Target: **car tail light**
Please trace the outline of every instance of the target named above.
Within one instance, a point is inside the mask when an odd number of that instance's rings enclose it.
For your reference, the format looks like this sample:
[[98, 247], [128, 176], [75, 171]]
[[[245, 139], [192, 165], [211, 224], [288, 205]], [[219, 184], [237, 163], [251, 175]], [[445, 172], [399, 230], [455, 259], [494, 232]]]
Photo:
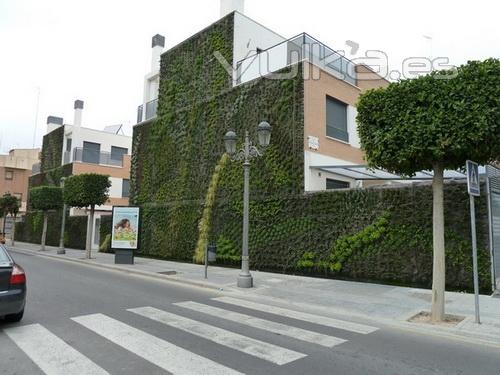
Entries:
[[26, 276], [24, 271], [23, 268], [17, 265], [14, 265], [13, 268], [11, 275], [10, 282], [11, 285], [21, 284], [25, 284], [26, 282]]

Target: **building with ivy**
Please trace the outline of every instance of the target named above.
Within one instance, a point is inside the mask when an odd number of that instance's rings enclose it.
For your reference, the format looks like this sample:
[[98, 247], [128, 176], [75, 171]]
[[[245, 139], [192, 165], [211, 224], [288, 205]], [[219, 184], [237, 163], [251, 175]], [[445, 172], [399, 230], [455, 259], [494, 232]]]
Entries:
[[[252, 269], [269, 270], [392, 282], [407, 285], [430, 286], [432, 270], [432, 197], [429, 186], [394, 187], [390, 189], [367, 189], [374, 181], [363, 182], [340, 168], [365, 164], [356, 129], [356, 101], [361, 93], [373, 87], [385, 86], [389, 83], [365, 65], [357, 65], [339, 53], [305, 33], [286, 38], [242, 14], [242, 1], [226, 1], [219, 20], [161, 54], [157, 96], [150, 101], [148, 116], [144, 114], [144, 105], [139, 109], [138, 124], [134, 127], [131, 172], [131, 204], [141, 206], [141, 231], [140, 252], [144, 255], [158, 258], [200, 262], [207, 244], [216, 244], [218, 263], [239, 265], [241, 251], [243, 172], [241, 163], [232, 161], [224, 152], [224, 135], [230, 129], [239, 135], [239, 147], [247, 130], [253, 140], [257, 140], [257, 125], [264, 120], [272, 125], [271, 143], [262, 157], [252, 160], [250, 175], [250, 260]], [[468, 215], [467, 196], [462, 184], [452, 183], [446, 186], [447, 236], [449, 282], [455, 289], [471, 288], [471, 279], [465, 271], [470, 262], [467, 226], [463, 219]], [[485, 285], [489, 287], [489, 258], [487, 248], [487, 227], [479, 224], [480, 260]], [[486, 217], [486, 204], [480, 201], [478, 214]]]
[[[96, 173], [109, 176], [111, 184], [109, 201], [104, 205], [97, 207], [93, 225], [95, 229], [92, 241], [93, 248], [98, 249], [100, 241], [100, 228], [101, 216], [109, 216], [113, 205], [128, 205], [129, 201], [132, 136], [125, 135], [121, 125], [106, 126], [101, 130], [83, 126], [83, 116], [84, 102], [78, 99], [74, 103], [74, 120], [72, 124], [65, 123], [62, 117], [48, 116], [47, 121], [47, 132], [44, 136], [41, 152], [40, 163], [33, 166], [33, 173], [30, 179], [30, 188], [43, 185], [53, 185], [60, 186], [62, 177], [87, 173]], [[72, 245], [81, 248], [85, 246], [85, 236], [86, 230], [85, 221], [87, 214], [84, 210], [72, 207], [69, 211], [71, 217], [81, 217], [73, 221], [81, 223], [77, 226], [79, 242]], [[18, 232], [20, 239], [39, 241], [38, 232], [33, 226], [36, 222], [33, 218], [34, 213], [26, 218], [24, 228]], [[58, 243], [60, 226], [54, 225], [53, 235], [48, 238], [49, 244]], [[60, 219], [61, 214], [56, 214], [51, 223], [54, 223]]]

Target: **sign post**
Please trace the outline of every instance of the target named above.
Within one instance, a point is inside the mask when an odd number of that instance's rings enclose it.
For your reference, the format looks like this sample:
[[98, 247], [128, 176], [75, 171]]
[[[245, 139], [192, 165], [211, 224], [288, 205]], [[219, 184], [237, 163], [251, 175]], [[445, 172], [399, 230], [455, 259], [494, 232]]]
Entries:
[[467, 175], [467, 186], [470, 199], [471, 234], [472, 236], [473, 265], [475, 302], [475, 322], [480, 325], [479, 296], [478, 266], [477, 257], [476, 223], [475, 218], [475, 197], [480, 195], [480, 185], [478, 164], [468, 160], [466, 163]]
[[138, 249], [139, 223], [139, 207], [118, 206], [114, 206], [113, 209], [112, 225], [111, 242], [111, 247], [115, 253], [115, 264], [134, 264], [134, 258], [133, 251]]

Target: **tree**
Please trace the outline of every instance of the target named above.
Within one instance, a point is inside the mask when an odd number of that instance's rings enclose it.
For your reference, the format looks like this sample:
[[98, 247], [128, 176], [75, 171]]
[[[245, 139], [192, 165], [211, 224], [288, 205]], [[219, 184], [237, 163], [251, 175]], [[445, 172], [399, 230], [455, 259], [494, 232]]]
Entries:
[[111, 185], [109, 180], [109, 176], [96, 174], [90, 173], [92, 174], [83, 174], [71, 176], [65, 180], [64, 195], [64, 202], [68, 205], [74, 207], [85, 208], [90, 207], [90, 214], [88, 220], [86, 246], [86, 258], [91, 259], [91, 249], [95, 206], [104, 204], [109, 198], [109, 189]]
[[500, 59], [489, 59], [482, 62], [472, 61], [454, 70], [446, 71], [436, 71], [428, 75], [414, 79], [391, 83], [388, 87], [371, 90], [361, 95], [358, 105], [358, 129], [362, 148], [365, 152], [369, 165], [400, 174], [410, 176], [421, 170], [433, 170], [433, 273], [431, 319], [435, 321], [443, 321], [445, 312], [445, 254], [443, 192], [444, 169], [462, 169], [468, 158], [484, 165], [500, 157]]
[[29, 200], [31, 208], [42, 211], [44, 216], [41, 243], [41, 250], [44, 251], [45, 247], [47, 230], [48, 216], [48, 212], [52, 210], [56, 210], [61, 208], [63, 203], [62, 191], [60, 187], [50, 186], [39, 186], [41, 187], [31, 188], [29, 196]]

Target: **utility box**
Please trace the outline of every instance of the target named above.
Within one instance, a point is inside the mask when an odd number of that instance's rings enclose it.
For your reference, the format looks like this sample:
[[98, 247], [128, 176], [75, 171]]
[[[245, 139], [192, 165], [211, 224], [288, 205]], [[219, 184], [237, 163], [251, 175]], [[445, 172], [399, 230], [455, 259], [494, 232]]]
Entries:
[[217, 246], [215, 245], [208, 245], [207, 249], [208, 257], [208, 262], [215, 262], [216, 260], [216, 256]]

